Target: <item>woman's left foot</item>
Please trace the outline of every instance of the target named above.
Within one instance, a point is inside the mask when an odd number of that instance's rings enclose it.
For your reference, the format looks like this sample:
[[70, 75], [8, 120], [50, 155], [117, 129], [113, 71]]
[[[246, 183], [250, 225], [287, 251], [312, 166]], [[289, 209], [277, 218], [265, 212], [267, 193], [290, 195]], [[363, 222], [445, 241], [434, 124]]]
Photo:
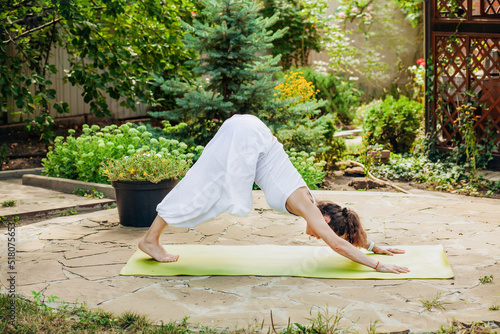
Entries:
[[165, 250], [163, 246], [158, 243], [152, 243], [148, 242], [143, 238], [139, 243], [138, 247], [142, 251], [150, 256], [154, 259], [159, 262], [173, 262], [178, 261], [179, 255], [169, 253]]

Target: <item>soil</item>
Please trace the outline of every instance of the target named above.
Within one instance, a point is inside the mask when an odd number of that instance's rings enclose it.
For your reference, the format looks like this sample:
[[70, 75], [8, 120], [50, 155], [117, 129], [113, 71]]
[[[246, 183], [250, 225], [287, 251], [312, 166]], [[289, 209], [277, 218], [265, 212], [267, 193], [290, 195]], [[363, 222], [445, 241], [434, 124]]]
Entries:
[[0, 170], [5, 170], [26, 169], [42, 167], [41, 162], [42, 158], [46, 156], [47, 150], [47, 146], [39, 140], [39, 136], [33, 133], [30, 133], [23, 129], [3, 129], [0, 133]]

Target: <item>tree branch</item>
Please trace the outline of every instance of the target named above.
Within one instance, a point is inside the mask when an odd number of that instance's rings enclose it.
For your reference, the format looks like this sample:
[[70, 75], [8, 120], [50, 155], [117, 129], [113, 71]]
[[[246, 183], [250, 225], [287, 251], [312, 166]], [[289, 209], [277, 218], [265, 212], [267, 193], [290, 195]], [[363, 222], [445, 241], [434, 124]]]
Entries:
[[62, 18], [58, 18], [46, 23], [46, 24], [40, 26], [36, 28], [26, 31], [23, 33], [13, 38], [10, 38], [9, 36], [9, 40], [5, 41], [2, 42], [5, 44], [7, 44], [24, 37], [34, 32], [45, 28], [62, 20], [64, 19]]
[[27, 4], [31, 2], [33, 2], [33, 0], [27, 0], [23, 1], [20, 3], [12, 5], [11, 8], [14, 9], [21, 7], [22, 7]]

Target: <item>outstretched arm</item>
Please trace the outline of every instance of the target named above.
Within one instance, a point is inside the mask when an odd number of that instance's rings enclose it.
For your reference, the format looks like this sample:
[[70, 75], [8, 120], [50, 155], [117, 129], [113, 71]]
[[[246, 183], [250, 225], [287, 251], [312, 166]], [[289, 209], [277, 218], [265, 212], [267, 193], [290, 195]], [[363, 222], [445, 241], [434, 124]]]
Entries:
[[311, 235], [321, 238], [329, 247], [339, 254], [356, 262], [377, 270], [381, 272], [402, 273], [410, 272], [408, 268], [390, 264], [380, 263], [365, 254], [348, 242], [335, 234], [325, 221], [320, 211], [311, 201], [307, 189], [303, 188], [299, 188], [287, 199], [287, 207], [289, 211], [302, 217], [307, 221], [309, 231]]

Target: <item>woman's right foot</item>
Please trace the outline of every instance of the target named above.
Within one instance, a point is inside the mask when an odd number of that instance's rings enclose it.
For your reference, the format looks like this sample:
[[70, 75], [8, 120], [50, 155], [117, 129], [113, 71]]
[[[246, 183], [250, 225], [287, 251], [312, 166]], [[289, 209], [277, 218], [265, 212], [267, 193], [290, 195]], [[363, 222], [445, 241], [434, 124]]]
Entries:
[[142, 251], [150, 256], [155, 260], [159, 262], [173, 262], [178, 261], [179, 255], [172, 254], [167, 252], [162, 245], [157, 242], [152, 243], [147, 241], [143, 238], [139, 243], [138, 247]]

